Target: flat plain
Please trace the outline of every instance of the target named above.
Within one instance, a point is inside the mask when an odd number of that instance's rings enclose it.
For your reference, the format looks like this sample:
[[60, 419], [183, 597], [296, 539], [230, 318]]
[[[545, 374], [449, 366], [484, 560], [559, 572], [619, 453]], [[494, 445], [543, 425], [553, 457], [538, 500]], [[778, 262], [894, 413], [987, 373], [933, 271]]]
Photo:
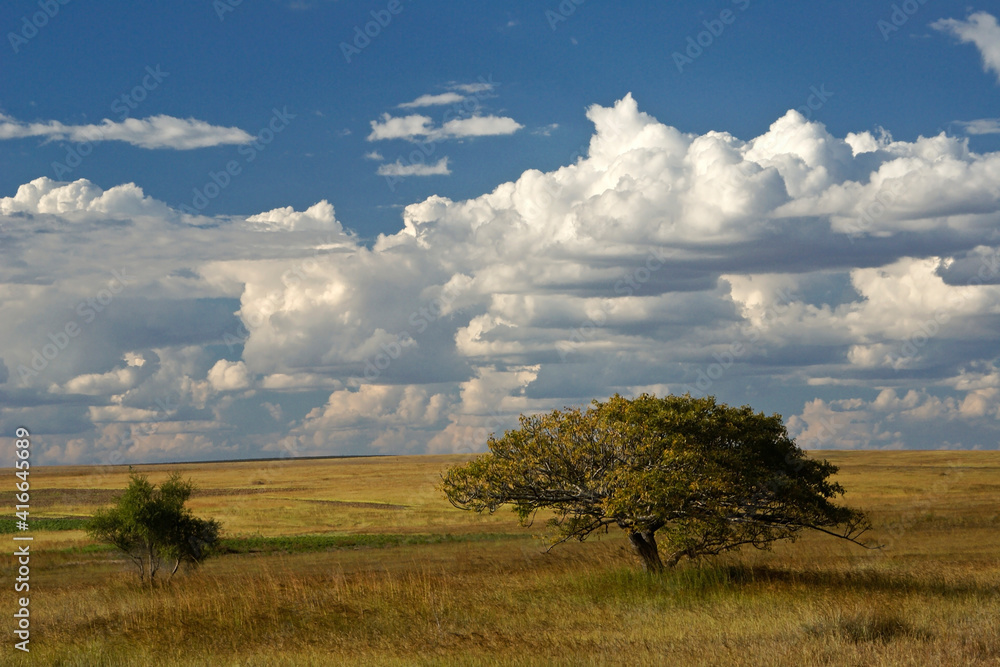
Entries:
[[[661, 576], [643, 574], [619, 532], [549, 549], [543, 517], [521, 529], [510, 511], [484, 517], [452, 508], [437, 488], [441, 472], [468, 456], [420, 456], [174, 464], [134, 467], [157, 484], [178, 470], [199, 489], [188, 503], [197, 515], [220, 520], [226, 533], [223, 553], [153, 589], [141, 587], [123, 556], [90, 541], [80, 522], [127, 485], [128, 467], [36, 467], [31, 470], [31, 654], [14, 651], [11, 631], [0, 664], [17, 665], [1000, 665], [1000, 452], [915, 451], [813, 452], [841, 467], [836, 478], [848, 491], [841, 501], [869, 511], [881, 549], [868, 550], [816, 533], [764, 552], [750, 550], [681, 565]], [[9, 630], [13, 631], [15, 558], [2, 561], [6, 593], [0, 605]], [[2, 525], [8, 541], [15, 529], [12, 517]]]

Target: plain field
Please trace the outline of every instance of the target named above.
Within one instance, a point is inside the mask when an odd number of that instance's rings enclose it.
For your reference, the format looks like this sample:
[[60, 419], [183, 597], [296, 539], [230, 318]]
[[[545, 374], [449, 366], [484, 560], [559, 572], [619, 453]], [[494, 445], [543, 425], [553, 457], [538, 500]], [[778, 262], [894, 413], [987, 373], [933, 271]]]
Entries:
[[[153, 591], [140, 589], [122, 557], [95, 547], [81, 530], [34, 530], [31, 582], [31, 656], [22, 656], [9, 644], [0, 655], [4, 664], [89, 665], [549, 665], [721, 665], [1000, 665], [1000, 452], [821, 452], [813, 453], [842, 467], [837, 479], [849, 491], [842, 501], [869, 511], [884, 549], [872, 552], [816, 533], [766, 552], [746, 551], [679, 567], [659, 578], [643, 574], [619, 533], [561, 545], [546, 554], [544, 520], [524, 530], [509, 511], [483, 517], [454, 509], [436, 488], [441, 471], [467, 456], [422, 456], [136, 466], [156, 484], [178, 469], [199, 488], [189, 504], [198, 515], [222, 521], [231, 551]], [[127, 485], [128, 468], [42, 467], [31, 469], [32, 518], [86, 517]], [[2, 603], [4, 617], [11, 620], [16, 597], [10, 585]], [[16, 576], [12, 557], [1, 563], [6, 582]]]

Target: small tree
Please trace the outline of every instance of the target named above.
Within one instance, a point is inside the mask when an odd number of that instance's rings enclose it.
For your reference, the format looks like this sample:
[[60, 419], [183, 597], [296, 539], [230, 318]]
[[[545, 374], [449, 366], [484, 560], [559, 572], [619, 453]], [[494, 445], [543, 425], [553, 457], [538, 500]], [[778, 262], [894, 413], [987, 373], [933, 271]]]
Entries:
[[219, 538], [220, 526], [217, 521], [196, 518], [184, 505], [194, 490], [192, 483], [182, 481], [179, 473], [174, 473], [158, 488], [149, 482], [146, 476], [132, 472], [129, 485], [111, 508], [97, 511], [87, 525], [87, 532], [92, 538], [111, 544], [129, 557], [137, 567], [140, 581], [152, 584], [163, 563], [173, 563], [170, 578], [175, 574], [181, 562], [196, 564], [208, 556]]
[[520, 428], [488, 439], [489, 453], [444, 473], [442, 489], [455, 507], [489, 513], [509, 504], [525, 526], [540, 508], [556, 511], [550, 522], [560, 530], [556, 543], [573, 538], [583, 540], [595, 531], [613, 526], [623, 529], [647, 571], [663, 569], [656, 538], [659, 532], [668, 549], [667, 566], [674, 566], [681, 558], [717, 554], [746, 545], [767, 550], [775, 540], [793, 539], [806, 527], [867, 546], [858, 539], [870, 526], [864, 513], [830, 502], [845, 490], [827, 479], [838, 470], [829, 462], [810, 459], [788, 436], [780, 416], [753, 412], [749, 406], [734, 408], [716, 402], [714, 397], [669, 396], [661, 398], [645, 394], [632, 400], [616, 395], [605, 402], [594, 401], [588, 410], [572, 409], [520, 418]]

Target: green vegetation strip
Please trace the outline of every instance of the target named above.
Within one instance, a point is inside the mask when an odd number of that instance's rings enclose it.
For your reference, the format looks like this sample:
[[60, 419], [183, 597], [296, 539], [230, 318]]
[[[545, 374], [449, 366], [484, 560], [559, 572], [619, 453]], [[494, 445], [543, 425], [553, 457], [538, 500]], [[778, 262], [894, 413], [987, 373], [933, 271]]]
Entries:
[[480, 534], [370, 534], [282, 536], [272, 537], [256, 536], [221, 539], [219, 547], [220, 553], [267, 553], [280, 552], [295, 553], [352, 548], [380, 548], [407, 545], [492, 541], [523, 538], [528, 536], [524, 534], [494, 533]]
[[[338, 549], [383, 548], [409, 545], [495, 541], [530, 538], [526, 533], [477, 533], [470, 534], [361, 534], [278, 536], [274, 537], [254, 536], [224, 538], [219, 541], [218, 554], [273, 553], [305, 553]], [[66, 548], [59, 551], [66, 553], [95, 553], [115, 550], [112, 546], [103, 544], [91, 544]]]
[[[28, 523], [28, 531], [52, 531], [83, 530], [88, 518], [29, 518]], [[18, 533], [23, 532], [17, 528], [18, 520], [13, 518], [0, 518], [0, 534], [5, 534]]]

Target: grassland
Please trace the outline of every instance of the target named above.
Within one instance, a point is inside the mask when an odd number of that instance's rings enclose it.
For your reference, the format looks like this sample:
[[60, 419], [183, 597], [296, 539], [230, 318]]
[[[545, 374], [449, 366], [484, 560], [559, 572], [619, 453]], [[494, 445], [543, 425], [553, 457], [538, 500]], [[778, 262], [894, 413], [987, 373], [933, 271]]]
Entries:
[[[38, 468], [32, 470], [33, 555], [31, 577], [31, 655], [18, 654], [10, 633], [0, 663], [16, 665], [831, 665], [1000, 665], [1000, 452], [822, 452], [842, 469], [837, 478], [849, 491], [844, 501], [869, 511], [884, 549], [872, 552], [817, 534], [766, 552], [746, 552], [679, 567], [659, 578], [642, 574], [620, 535], [562, 545], [546, 554], [542, 527], [520, 529], [509, 512], [486, 518], [453, 509], [435, 489], [440, 471], [462, 457], [400, 457], [139, 467], [156, 483], [178, 469], [202, 490], [189, 502], [198, 515], [220, 519], [227, 531], [226, 553], [152, 591], [139, 587], [121, 556], [89, 541], [78, 523], [127, 484], [128, 469]], [[14, 560], [2, 559], [6, 591], [0, 607], [12, 631]]]

